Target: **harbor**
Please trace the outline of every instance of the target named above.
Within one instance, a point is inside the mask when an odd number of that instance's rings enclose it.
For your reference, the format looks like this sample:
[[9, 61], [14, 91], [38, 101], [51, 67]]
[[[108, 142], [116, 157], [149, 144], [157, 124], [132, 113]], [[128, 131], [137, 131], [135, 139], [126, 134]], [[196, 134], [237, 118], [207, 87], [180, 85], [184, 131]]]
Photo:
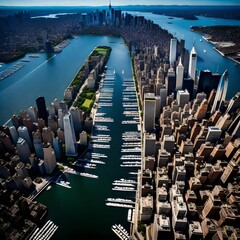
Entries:
[[2, 71], [0, 71], [0, 81], [5, 79], [6, 78], [10, 76], [19, 70], [26, 65], [25, 64], [24, 62], [19, 62], [15, 64]]
[[[111, 43], [114, 44], [105, 72], [102, 75], [91, 115], [93, 122], [91, 137], [90, 135], [88, 148], [85, 154], [77, 159], [69, 169], [65, 169], [63, 181], [70, 183], [71, 188], [63, 187], [57, 184], [53, 184], [51, 189], [41, 194], [38, 200], [43, 203], [49, 206], [49, 218], [56, 222], [59, 227], [58, 231], [54, 234], [53, 239], [71, 239], [71, 234], [78, 235], [77, 228], [68, 223], [55, 214], [56, 209], [63, 209], [65, 218], [74, 218], [74, 222], [84, 226], [81, 230], [81, 236], [88, 236], [88, 239], [110, 239], [115, 240], [120, 238], [110, 229], [114, 224], [119, 223], [126, 229], [130, 231], [130, 224], [127, 220], [128, 213], [128, 209], [133, 209], [134, 205], [137, 186], [137, 178], [138, 166], [128, 166], [140, 161], [141, 157], [141, 152], [120, 152], [124, 149], [130, 149], [141, 148], [141, 134], [138, 127], [137, 120], [132, 118], [138, 117], [137, 97], [135, 92], [134, 82], [132, 75], [131, 63], [127, 49], [124, 44], [119, 44]], [[122, 124], [122, 121], [137, 121], [133, 124]], [[85, 223], [91, 221], [95, 227], [93, 232], [91, 226]], [[134, 105], [128, 106], [123, 106], [123, 100], [126, 104], [130, 102]], [[125, 64], [121, 66], [114, 60], [117, 59]], [[119, 56], [117, 49], [122, 49], [123, 55]], [[59, 56], [66, 51], [72, 46], [68, 46]], [[58, 196], [58, 200], [54, 201], [54, 196]], [[64, 222], [64, 227], [67, 231], [61, 230]], [[103, 222], [98, 220], [105, 216]], [[129, 167], [121, 167], [122, 163]], [[94, 214], [96, 221], [91, 219]], [[77, 206], [70, 208], [65, 206]], [[126, 157], [126, 160], [120, 159]], [[134, 163], [126, 163], [130, 161]]]

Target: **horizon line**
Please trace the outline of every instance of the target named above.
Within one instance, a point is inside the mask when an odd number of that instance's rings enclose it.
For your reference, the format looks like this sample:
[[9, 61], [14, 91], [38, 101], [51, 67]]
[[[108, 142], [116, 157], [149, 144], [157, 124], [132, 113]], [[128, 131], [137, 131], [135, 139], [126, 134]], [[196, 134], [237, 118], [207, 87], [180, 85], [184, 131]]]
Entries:
[[[125, 7], [140, 6], [144, 6], [148, 7], [155, 6], [153, 7], [160, 6], [195, 6], [193, 7], [201, 6], [199, 7], [206, 6], [225, 6], [223, 7], [230, 6], [240, 6], [240, 2], [239, 4], [204, 4], [202, 5], [198, 4], [194, 5], [184, 4], [171, 4], [173, 5], [167, 4], [152, 4], [148, 5], [144, 4], [139, 4], [121, 5], [115, 5], [117, 6], [112, 5], [112, 7]], [[84, 8], [91, 7], [91, 8], [98, 7], [108, 7], [108, 5], [94, 5], [90, 6], [76, 5], [37, 5], [39, 6], [31, 5], [0, 5], [0, 7], [86, 7]]]

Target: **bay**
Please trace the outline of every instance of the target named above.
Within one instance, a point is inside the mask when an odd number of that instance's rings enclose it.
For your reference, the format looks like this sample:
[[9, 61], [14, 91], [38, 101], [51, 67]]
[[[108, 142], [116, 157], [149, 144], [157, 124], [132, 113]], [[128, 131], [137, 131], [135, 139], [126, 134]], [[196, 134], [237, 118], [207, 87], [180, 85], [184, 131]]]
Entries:
[[[198, 16], [198, 20], [186, 20], [181, 18], [173, 17], [173, 19], [169, 18], [169, 16], [155, 14], [147, 12], [132, 12], [128, 12], [133, 15], [142, 16], [149, 20], [151, 20], [162, 28], [168, 31], [179, 40], [184, 38], [185, 42], [185, 48], [190, 51], [191, 51], [193, 44], [194, 44], [198, 56], [197, 69], [199, 75], [200, 70], [205, 70], [207, 69], [213, 72], [219, 72], [221, 75], [227, 68], [229, 72], [229, 82], [227, 94], [227, 99], [229, 99], [235, 95], [240, 89], [240, 64], [235, 65], [235, 62], [221, 55], [213, 49], [214, 45], [204, 40], [201, 43], [200, 40], [203, 35], [190, 30], [191, 26], [240, 26], [240, 20], [233, 20], [225, 19], [213, 18]], [[206, 52], [203, 51], [206, 50]]]

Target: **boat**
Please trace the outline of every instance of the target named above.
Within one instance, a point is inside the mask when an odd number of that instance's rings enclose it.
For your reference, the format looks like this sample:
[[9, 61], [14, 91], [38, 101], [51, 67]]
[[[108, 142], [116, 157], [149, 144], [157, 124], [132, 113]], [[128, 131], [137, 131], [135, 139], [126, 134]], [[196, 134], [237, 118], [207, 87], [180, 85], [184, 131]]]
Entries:
[[115, 224], [111, 226], [111, 228], [114, 233], [122, 240], [127, 240], [131, 237], [130, 236], [127, 231], [122, 225], [118, 224], [119, 225]]
[[128, 214], [127, 219], [129, 223], [132, 219], [132, 209], [130, 209], [128, 210]]
[[30, 55], [29, 56], [29, 57], [34, 58], [38, 58], [39, 56], [39, 54], [32, 54]]
[[129, 199], [115, 198], [107, 198], [106, 201], [111, 202], [122, 203], [135, 204], [135, 202], [133, 200]]
[[52, 186], [50, 184], [46, 189], [47, 191], [50, 190]]
[[204, 40], [200, 39], [200, 43], [201, 42]]
[[203, 52], [206, 53], [207, 51], [208, 50], [204, 49]]
[[107, 201], [106, 206], [116, 207], [127, 208], [133, 208], [135, 207], [129, 204], [124, 204], [118, 203], [108, 202]]

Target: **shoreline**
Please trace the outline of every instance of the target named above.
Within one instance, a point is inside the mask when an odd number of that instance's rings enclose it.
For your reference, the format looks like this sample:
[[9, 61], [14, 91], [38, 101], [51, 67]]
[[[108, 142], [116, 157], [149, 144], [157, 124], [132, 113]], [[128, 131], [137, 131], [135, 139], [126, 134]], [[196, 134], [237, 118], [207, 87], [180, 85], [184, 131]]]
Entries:
[[223, 52], [218, 49], [216, 45], [221, 42], [214, 42], [210, 40], [206, 37], [202, 36], [203, 39], [208, 42], [214, 45], [213, 49], [217, 52], [222, 56], [227, 58], [231, 60], [237, 64], [240, 64], [240, 59], [239, 61], [235, 59], [232, 57], [228, 56], [228, 54], [224, 54]]

